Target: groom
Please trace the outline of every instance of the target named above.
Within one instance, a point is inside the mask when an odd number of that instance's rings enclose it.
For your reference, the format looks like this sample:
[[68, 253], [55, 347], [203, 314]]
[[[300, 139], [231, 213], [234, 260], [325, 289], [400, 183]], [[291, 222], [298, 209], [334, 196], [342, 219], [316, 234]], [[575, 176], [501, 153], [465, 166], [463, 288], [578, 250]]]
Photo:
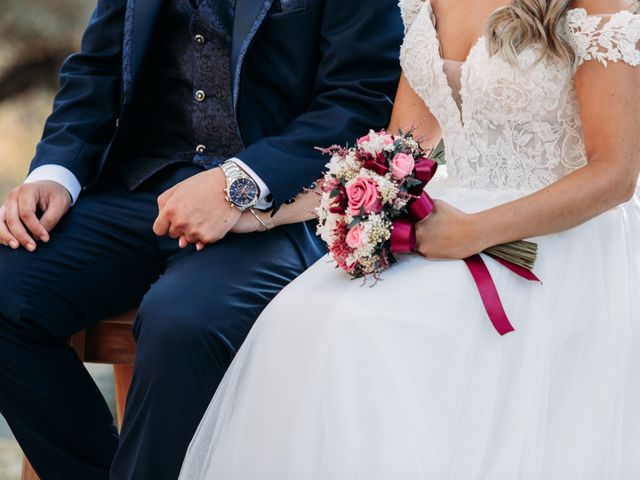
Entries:
[[[191, 437], [226, 370], [259, 313], [277, 293], [324, 253], [309, 223], [248, 235], [229, 234], [242, 212], [250, 208], [277, 209], [320, 176], [325, 160], [313, 148], [346, 142], [387, 122], [399, 74], [398, 51], [403, 30], [395, 0], [100, 0], [83, 38], [81, 53], [71, 56], [60, 71], [61, 86], [25, 184], [14, 190], [0, 211], [0, 372], [0, 410], [43, 480], [144, 479], [175, 479]], [[138, 345], [135, 371], [120, 438], [104, 400], [66, 339], [92, 323], [141, 305], [133, 330]], [[193, 245], [200, 241], [207, 246], [199, 252]]]

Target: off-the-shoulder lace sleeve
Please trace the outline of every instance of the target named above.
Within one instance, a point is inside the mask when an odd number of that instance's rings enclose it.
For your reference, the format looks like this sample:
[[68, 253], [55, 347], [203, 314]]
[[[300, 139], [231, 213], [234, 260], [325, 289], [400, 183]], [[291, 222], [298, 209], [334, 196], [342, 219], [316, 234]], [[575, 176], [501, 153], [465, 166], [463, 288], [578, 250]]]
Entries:
[[585, 9], [579, 8], [568, 11], [566, 25], [567, 37], [574, 47], [579, 65], [586, 61], [595, 60], [607, 66], [608, 62], [616, 62], [621, 61], [633, 66], [640, 66], [640, 15], [626, 10], [614, 14], [604, 15], [589, 15]]
[[427, 2], [427, 0], [399, 0], [399, 5], [405, 29], [405, 33], [407, 33], [422, 8]]

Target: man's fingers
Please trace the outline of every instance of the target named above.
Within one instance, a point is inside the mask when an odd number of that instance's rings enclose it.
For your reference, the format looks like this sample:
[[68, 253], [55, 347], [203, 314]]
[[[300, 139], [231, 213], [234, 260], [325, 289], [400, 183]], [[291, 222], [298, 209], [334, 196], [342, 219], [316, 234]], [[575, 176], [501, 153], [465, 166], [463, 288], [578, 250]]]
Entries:
[[51, 232], [57, 225], [62, 217], [63, 217], [67, 210], [67, 205], [65, 204], [65, 200], [54, 201], [49, 204], [44, 213], [40, 219], [40, 223], [47, 232]]
[[168, 233], [171, 238], [177, 239], [181, 237], [181, 236], [185, 234], [185, 225], [179, 222], [172, 222], [169, 228], [169, 229]]
[[46, 242], [50, 239], [47, 231], [36, 215], [36, 207], [37, 209], [36, 200], [32, 191], [31, 193], [19, 194], [18, 203], [19, 215], [22, 222], [24, 224], [34, 237], [39, 238], [41, 241]]
[[6, 224], [5, 219], [5, 208], [3, 205], [0, 209], [0, 243], [15, 249], [19, 248], [20, 244], [10, 232]]
[[175, 186], [167, 190], [159, 196], [157, 201], [158, 203], [159, 209], [162, 210], [165, 206], [167, 202], [171, 197], [175, 191], [178, 185], [175, 185]]
[[159, 215], [155, 221], [153, 227], [153, 232], [158, 236], [164, 236], [168, 233], [171, 223], [165, 211], [161, 211]]
[[21, 245], [29, 251], [33, 252], [36, 248], [36, 244], [32, 237], [28, 233], [21, 220], [17, 200], [7, 202], [6, 207], [6, 223], [11, 233]]

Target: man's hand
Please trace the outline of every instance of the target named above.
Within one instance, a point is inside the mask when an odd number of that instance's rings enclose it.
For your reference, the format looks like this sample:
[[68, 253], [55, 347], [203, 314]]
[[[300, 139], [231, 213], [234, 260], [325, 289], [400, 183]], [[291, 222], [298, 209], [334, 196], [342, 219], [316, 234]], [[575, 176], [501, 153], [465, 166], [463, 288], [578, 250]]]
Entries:
[[[23, 184], [11, 191], [5, 203], [0, 209], [0, 243], [16, 250], [21, 246], [32, 252], [36, 249], [36, 239], [46, 242], [50, 239], [49, 233], [57, 225], [59, 221], [68, 211], [71, 205], [71, 197], [68, 191], [61, 185], [53, 181], [41, 181], [28, 184]], [[42, 212], [42, 216], [38, 219], [37, 212]]]
[[219, 167], [196, 175], [176, 185], [162, 194], [158, 199], [159, 213], [153, 227], [154, 233], [159, 236], [169, 235], [172, 239], [180, 239], [180, 244], [184, 247], [187, 243], [198, 244], [200, 249], [205, 245], [214, 243], [224, 238], [239, 220], [241, 213], [239, 209], [231, 205], [225, 198], [226, 178]]

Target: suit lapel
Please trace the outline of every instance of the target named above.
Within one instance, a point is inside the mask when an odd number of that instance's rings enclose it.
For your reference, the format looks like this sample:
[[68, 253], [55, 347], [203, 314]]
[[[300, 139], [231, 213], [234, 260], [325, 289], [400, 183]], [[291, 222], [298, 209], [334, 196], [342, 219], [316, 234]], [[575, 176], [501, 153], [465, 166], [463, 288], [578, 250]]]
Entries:
[[148, 45], [161, 8], [166, 0], [128, 0], [125, 24], [123, 54], [123, 58], [124, 96], [126, 100], [130, 95], [143, 63]]
[[231, 64], [234, 108], [237, 108], [237, 104], [239, 91], [240, 76], [245, 55], [251, 42], [265, 18], [274, 0], [236, 0], [232, 43]]

